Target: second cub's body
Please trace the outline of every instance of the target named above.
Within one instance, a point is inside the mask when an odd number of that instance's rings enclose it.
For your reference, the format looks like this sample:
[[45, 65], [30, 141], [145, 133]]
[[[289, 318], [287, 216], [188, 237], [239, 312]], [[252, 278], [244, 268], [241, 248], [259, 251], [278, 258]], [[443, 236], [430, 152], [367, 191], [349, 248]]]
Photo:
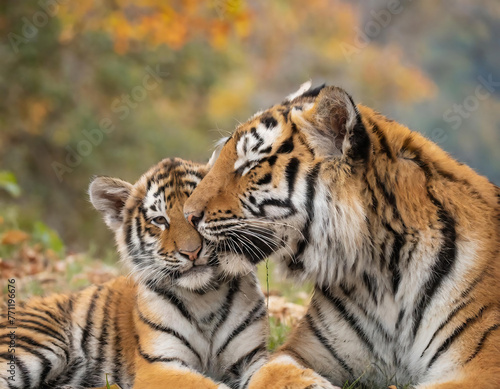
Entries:
[[[267, 360], [266, 342], [268, 331], [265, 301], [254, 271], [230, 275], [224, 270], [225, 259], [214, 252], [184, 219], [182, 212], [183, 203], [208, 169], [204, 166], [177, 159], [166, 159], [151, 169], [135, 185], [108, 177], [98, 177], [91, 183], [90, 192], [92, 204], [102, 212], [106, 223], [115, 233], [122, 260], [130, 270], [130, 278], [121, 277], [104, 284], [91, 286], [78, 293], [35, 298], [20, 304], [16, 314], [16, 350], [14, 359], [7, 353], [0, 353], [1, 366], [13, 360], [14, 376], [0, 368], [0, 389], [68, 388], [105, 386], [107, 380], [119, 384], [121, 388], [148, 388], [211, 389], [246, 388], [251, 377]], [[11, 340], [6, 314], [2, 311], [0, 331], [0, 346], [6, 347]]]

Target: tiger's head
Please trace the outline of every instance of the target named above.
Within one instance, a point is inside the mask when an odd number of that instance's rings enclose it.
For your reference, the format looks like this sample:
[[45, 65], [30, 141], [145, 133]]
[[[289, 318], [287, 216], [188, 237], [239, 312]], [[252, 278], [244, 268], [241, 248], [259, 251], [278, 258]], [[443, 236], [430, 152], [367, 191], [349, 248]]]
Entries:
[[138, 282], [169, 288], [175, 286], [192, 290], [202, 290], [210, 287], [216, 279], [219, 272], [217, 258], [210, 246], [204, 243], [202, 236], [184, 219], [182, 206], [195, 187], [208, 171], [208, 166], [177, 159], [165, 159], [145, 173], [134, 185], [116, 178], [104, 177], [95, 177], [89, 187], [90, 200], [96, 209], [102, 213], [105, 223], [114, 232], [121, 258], [130, 271], [130, 275]]
[[380, 268], [389, 269], [392, 257], [403, 255], [402, 246], [411, 247], [408, 242], [420, 240], [419, 231], [429, 231], [425, 238], [437, 248], [443, 232], [444, 216], [451, 197], [468, 202], [468, 207], [454, 206], [453, 212], [481, 212], [471, 202], [470, 192], [487, 190], [490, 204], [496, 204], [494, 186], [467, 167], [450, 158], [442, 149], [422, 136], [362, 105], [357, 106], [345, 91], [337, 87], [323, 86], [313, 89], [307, 84], [280, 104], [257, 114], [238, 127], [222, 148], [214, 166], [184, 205], [185, 218], [208, 240], [217, 243], [218, 250], [243, 254], [247, 262], [256, 263], [269, 256], [280, 257], [283, 272], [303, 278], [312, 278], [321, 283], [341, 279], [349, 272], [363, 273], [366, 262], [359, 258], [380, 258]]

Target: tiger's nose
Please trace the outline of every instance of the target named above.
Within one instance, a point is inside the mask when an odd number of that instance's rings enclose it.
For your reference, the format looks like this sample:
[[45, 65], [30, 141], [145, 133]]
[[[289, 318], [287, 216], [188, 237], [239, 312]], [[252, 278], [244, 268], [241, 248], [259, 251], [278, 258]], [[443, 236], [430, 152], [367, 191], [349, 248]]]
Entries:
[[193, 227], [197, 229], [198, 227], [199, 222], [203, 219], [204, 213], [202, 210], [200, 213], [196, 212], [186, 213], [185, 216], [187, 220]]
[[189, 260], [193, 261], [197, 259], [202, 247], [202, 245], [199, 246], [199, 247], [192, 251], [190, 251], [179, 249], [179, 253], [183, 256], [188, 258]]

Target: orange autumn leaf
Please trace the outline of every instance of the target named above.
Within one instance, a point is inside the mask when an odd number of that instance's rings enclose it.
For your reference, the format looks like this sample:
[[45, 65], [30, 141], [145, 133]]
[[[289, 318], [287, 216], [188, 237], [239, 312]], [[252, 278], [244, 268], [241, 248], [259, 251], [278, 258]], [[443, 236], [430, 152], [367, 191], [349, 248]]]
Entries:
[[20, 230], [9, 230], [3, 235], [1, 243], [7, 245], [15, 245], [21, 243], [25, 241], [29, 238], [28, 234]]

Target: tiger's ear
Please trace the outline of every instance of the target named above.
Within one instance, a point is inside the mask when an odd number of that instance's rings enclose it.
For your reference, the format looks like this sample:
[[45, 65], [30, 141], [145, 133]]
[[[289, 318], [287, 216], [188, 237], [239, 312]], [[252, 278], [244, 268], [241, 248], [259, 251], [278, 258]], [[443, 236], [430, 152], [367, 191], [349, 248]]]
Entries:
[[224, 137], [220, 139], [215, 143], [215, 145], [214, 150], [207, 164], [207, 168], [210, 169], [212, 168], [220, 154], [223, 147], [229, 139], [229, 137]]
[[329, 86], [322, 89], [315, 101], [314, 105], [307, 114], [309, 124], [304, 128], [312, 145], [319, 155], [327, 157], [346, 155], [354, 159], [363, 159], [368, 157], [370, 146], [370, 140], [367, 131], [362, 122], [360, 114], [350, 95], [346, 93], [343, 89], [337, 87]]
[[90, 201], [96, 209], [102, 213], [105, 222], [111, 230], [115, 231], [123, 224], [123, 211], [126, 201], [131, 193], [133, 186], [129, 183], [115, 178], [100, 176], [93, 179], [89, 187], [89, 191]]

